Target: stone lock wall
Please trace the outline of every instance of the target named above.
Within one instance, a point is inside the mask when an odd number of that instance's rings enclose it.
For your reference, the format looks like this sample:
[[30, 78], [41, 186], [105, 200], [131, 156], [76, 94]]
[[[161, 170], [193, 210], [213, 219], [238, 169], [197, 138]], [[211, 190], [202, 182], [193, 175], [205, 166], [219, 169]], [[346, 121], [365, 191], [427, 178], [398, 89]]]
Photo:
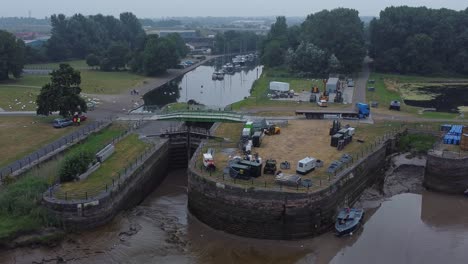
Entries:
[[44, 205], [58, 216], [67, 230], [77, 230], [93, 228], [104, 224], [110, 221], [119, 212], [137, 205], [147, 197], [164, 179], [167, 173], [169, 161], [169, 142], [167, 141], [160, 145], [133, 174], [121, 184], [117, 190], [107, 193], [88, 201], [67, 201], [50, 199], [44, 199]]
[[447, 193], [456, 194], [463, 194], [466, 189], [468, 189], [468, 157], [444, 157], [442, 153], [433, 152], [429, 152], [427, 156], [427, 161], [425, 174], [423, 183], [425, 187], [431, 190]]
[[[190, 212], [200, 220], [213, 228], [237, 235], [256, 238], [285, 240], [296, 239], [318, 235], [327, 231], [332, 227], [337, 211], [347, 202], [350, 206], [357, 200], [362, 192], [376, 181], [382, 178], [384, 174], [378, 171], [386, 165], [386, 156], [393, 151], [394, 139], [389, 139], [372, 153], [338, 175], [330, 186], [320, 191], [304, 193], [285, 192], [260, 188], [245, 188], [224, 184], [202, 176], [195, 171], [192, 162], [188, 174], [188, 205]], [[196, 154], [193, 159], [197, 158]]]

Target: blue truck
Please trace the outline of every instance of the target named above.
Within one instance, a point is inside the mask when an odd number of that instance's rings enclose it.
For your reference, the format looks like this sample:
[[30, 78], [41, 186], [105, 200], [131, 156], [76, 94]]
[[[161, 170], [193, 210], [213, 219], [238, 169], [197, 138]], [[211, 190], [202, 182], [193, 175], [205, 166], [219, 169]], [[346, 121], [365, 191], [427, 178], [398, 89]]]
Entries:
[[370, 108], [368, 104], [362, 103], [356, 103], [354, 110], [315, 110], [296, 110], [295, 115], [304, 115], [308, 119], [320, 119], [330, 118], [353, 119], [365, 119], [369, 117], [370, 113]]

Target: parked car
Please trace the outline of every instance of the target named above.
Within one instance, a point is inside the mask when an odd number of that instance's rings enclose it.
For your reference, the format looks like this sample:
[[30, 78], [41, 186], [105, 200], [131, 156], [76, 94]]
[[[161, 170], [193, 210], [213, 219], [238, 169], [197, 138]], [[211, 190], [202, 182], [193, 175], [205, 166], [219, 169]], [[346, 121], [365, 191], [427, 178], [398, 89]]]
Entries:
[[86, 121], [87, 120], [87, 116], [84, 114], [80, 114], [76, 116], [74, 116], [74, 118], [79, 117], [81, 122]]
[[73, 125], [73, 121], [70, 119], [55, 119], [53, 122], [53, 127], [56, 128], [61, 128]]
[[193, 61], [189, 60], [185, 61], [185, 63], [189, 65], [193, 65], [195, 63]]

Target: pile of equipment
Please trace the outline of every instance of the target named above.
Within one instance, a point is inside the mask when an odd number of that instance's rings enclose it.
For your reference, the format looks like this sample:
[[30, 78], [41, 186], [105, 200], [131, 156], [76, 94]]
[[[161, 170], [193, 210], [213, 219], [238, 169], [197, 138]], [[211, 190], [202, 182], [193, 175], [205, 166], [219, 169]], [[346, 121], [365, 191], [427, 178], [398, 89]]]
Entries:
[[462, 136], [463, 132], [464, 134], [464, 129], [462, 125], [451, 125], [450, 130], [445, 135], [443, 139], [444, 144], [459, 145], [460, 145]]
[[339, 150], [342, 150], [347, 145], [352, 142], [353, 134], [354, 136], [355, 129], [351, 127], [347, 127], [349, 128], [343, 128], [341, 129], [333, 135], [331, 137], [331, 144], [329, 144], [333, 147], [335, 147]]

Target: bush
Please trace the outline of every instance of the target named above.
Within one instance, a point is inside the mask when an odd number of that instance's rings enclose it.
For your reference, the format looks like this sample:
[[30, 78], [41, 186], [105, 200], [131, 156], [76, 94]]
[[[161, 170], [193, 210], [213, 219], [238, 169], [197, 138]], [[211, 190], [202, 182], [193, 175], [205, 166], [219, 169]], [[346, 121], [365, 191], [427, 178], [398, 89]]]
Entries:
[[43, 192], [47, 190], [48, 185], [45, 179], [36, 177], [25, 177], [5, 187], [5, 189], [0, 192], [0, 215], [13, 215], [17, 216], [26, 215], [32, 215], [37, 213], [38, 205], [41, 200], [41, 196]]
[[398, 144], [398, 149], [402, 152], [425, 153], [432, 148], [434, 143], [435, 143], [436, 139], [435, 137], [431, 135], [415, 134], [408, 134], [406, 135], [401, 137]]
[[77, 179], [79, 175], [87, 171], [90, 164], [94, 160], [94, 156], [93, 152], [86, 151], [84, 152], [75, 153], [70, 156], [65, 158], [61, 165], [59, 170], [59, 174], [60, 182], [69, 182]]

